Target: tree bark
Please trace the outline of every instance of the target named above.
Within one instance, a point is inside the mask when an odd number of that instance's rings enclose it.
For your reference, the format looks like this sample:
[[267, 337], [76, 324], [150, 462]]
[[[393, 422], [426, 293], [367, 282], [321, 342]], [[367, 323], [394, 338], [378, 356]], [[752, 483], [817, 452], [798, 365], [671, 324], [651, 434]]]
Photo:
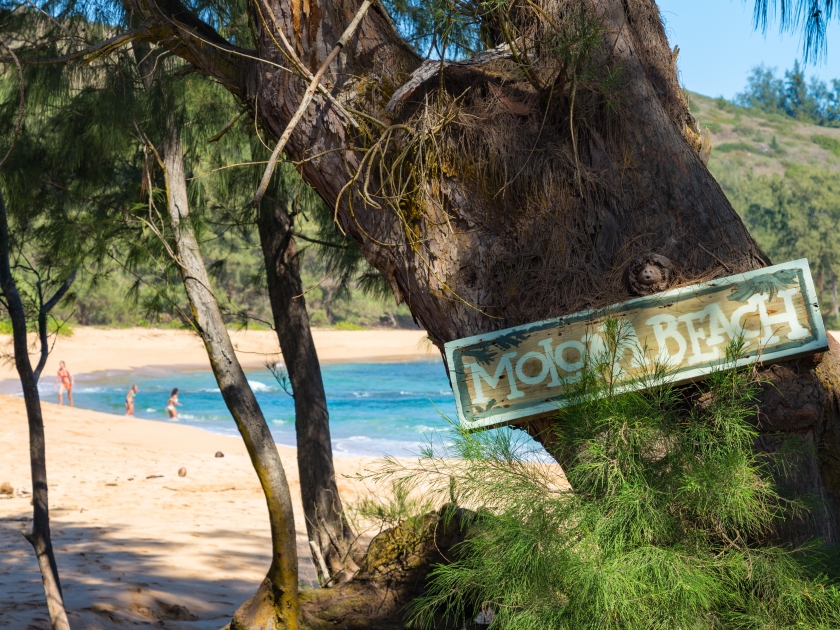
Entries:
[[[398, 300], [404, 300], [437, 347], [451, 340], [628, 299], [622, 276], [626, 263], [639, 254], [665, 254], [675, 265], [679, 283], [690, 283], [763, 267], [770, 262], [753, 240], [705, 165], [709, 147], [699, 132], [677, 78], [676, 63], [654, 0], [565, 0], [558, 3], [537, 2], [541, 11], [557, 16], [581, 6], [601, 27], [596, 71], [604, 81], [587, 87], [572, 69], [540, 93], [521, 77], [529, 69], [521, 60], [498, 60], [475, 66], [451, 66], [407, 95], [393, 114], [385, 111], [391, 96], [421, 64], [378, 5], [369, 12], [355, 37], [323, 80], [353, 115], [371, 125], [360, 133], [319, 94], [289, 139], [287, 154], [298, 162], [303, 176], [335, 210], [340, 227], [359, 243], [368, 261], [381, 272]], [[237, 51], [208, 48], [174, 17], [178, 1], [129, 0], [151, 27], [146, 33], [251, 104], [265, 129], [278, 138], [295, 112], [306, 85], [305, 79], [277, 68], [289, 53], [276, 44], [275, 23], [309, 69], [319, 67], [361, 2], [260, 0], [252, 17], [259, 48], [248, 59]], [[837, 413], [830, 412], [810, 462], [827, 497], [840, 497], [840, 462], [815, 455], [838, 450]], [[822, 528], [802, 523], [794, 538], [825, 536], [828, 542], [840, 542], [836, 524]], [[834, 400], [834, 386], [808, 375], [822, 404]], [[796, 439], [799, 429], [782, 415], [772, 420], [773, 431]], [[396, 180], [404, 194], [376, 195], [380, 187]], [[398, 139], [378, 153], [371, 150], [389, 133]], [[524, 42], [535, 60], [550, 49]], [[840, 510], [835, 499], [831, 507], [835, 524]], [[838, 357], [832, 351], [823, 359], [833, 365]], [[398, 180], [408, 170], [415, 179]]]
[[[37, 371], [33, 370], [28, 352], [27, 339], [26, 313], [11, 271], [10, 260], [11, 256], [8, 218], [3, 196], [0, 192], [0, 286], [12, 324], [15, 365], [21, 381], [28, 419], [32, 486], [33, 524], [31, 533], [22, 532], [35, 551], [42, 579], [52, 630], [70, 630], [63, 599], [63, 594], [51, 539], [46, 462], [44, 425], [37, 383], [49, 349], [46, 343], [46, 321], [44, 305], [40, 305], [39, 330], [41, 342], [41, 357]], [[66, 287], [56, 299], [50, 301], [54, 306], [66, 291]]]
[[[345, 582], [358, 570], [353, 553], [355, 535], [345, 518], [336, 482], [331, 446], [328, 409], [319, 363], [310, 328], [299, 270], [298, 250], [293, 235], [293, 221], [279, 200], [265, 198], [262, 202], [258, 216], [258, 228], [265, 262], [269, 297], [276, 331], [294, 395], [298, 469], [308, 537], [317, 546], [330, 574], [322, 576], [321, 584]], [[313, 550], [313, 561], [318, 568], [321, 562]]]
[[170, 221], [175, 238], [177, 259], [194, 318], [207, 351], [214, 374], [226, 404], [234, 419], [242, 437], [266, 498], [271, 529], [272, 561], [266, 576], [256, 595], [239, 609], [231, 624], [231, 629], [268, 630], [279, 628], [291, 630], [298, 628], [298, 573], [295, 526], [290, 491], [277, 449], [264, 417], [236, 356], [209, 280], [190, 221], [182, 145], [176, 125], [170, 124], [162, 149], [162, 156]]

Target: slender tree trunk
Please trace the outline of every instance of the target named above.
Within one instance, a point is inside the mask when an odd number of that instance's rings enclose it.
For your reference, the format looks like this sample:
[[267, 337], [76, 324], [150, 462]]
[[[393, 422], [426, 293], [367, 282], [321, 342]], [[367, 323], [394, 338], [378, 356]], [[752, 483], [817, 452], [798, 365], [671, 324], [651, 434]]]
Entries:
[[[33, 369], [28, 355], [26, 315], [10, 266], [10, 244], [8, 219], [3, 197], [0, 192], [0, 285], [12, 323], [15, 363], [22, 385], [29, 427], [30, 458], [32, 485], [33, 527], [30, 533], [22, 532], [35, 551], [43, 583], [52, 630], [70, 630], [51, 538], [50, 526], [44, 426], [37, 383], [43, 360], [37, 373]], [[41, 337], [46, 334], [46, 327], [41, 326]], [[42, 344], [42, 352], [47, 350]]]
[[[324, 77], [333, 94], [359, 113], [353, 122], [327, 99], [317, 96], [285, 147], [290, 158], [301, 161], [301, 174], [333, 208], [341, 228], [359, 243], [367, 260], [381, 272], [398, 300], [404, 300], [437, 347], [451, 340], [629, 299], [623, 278], [627, 262], [639, 254], [660, 253], [675, 262], [679, 282], [685, 284], [763, 267], [769, 264], [706, 167], [709, 147], [692, 116], [677, 77], [676, 61], [654, 0], [539, 0], [512, 4], [520, 11], [549, 17], [538, 27], [547, 29], [583, 8], [587, 25], [597, 24], [600, 39], [587, 75], [551, 56], [566, 35], [551, 32], [553, 44], [514, 40], [530, 57], [448, 66], [438, 75], [419, 72], [421, 60], [410, 50], [378, 4], [364, 18], [357, 35]], [[176, 1], [128, 0], [148, 24], [148, 34], [251, 105], [270, 134], [279, 138], [298, 107], [307, 79], [249, 59]], [[817, 537], [840, 543], [840, 412], [837, 381], [820, 375], [835, 374], [838, 357], [834, 349], [824, 357], [821, 371], [803, 368], [795, 382], [807, 382], [812, 413], [797, 418], [772, 403], [763, 416], [762, 429], [795, 440], [805, 431], [812, 435], [814, 448], [802, 466], [812, 483], [793, 483], [804, 491], [817, 486], [827, 505], [824, 516], [797, 524], [790, 540]], [[285, 67], [294, 53], [310, 68], [319, 67], [360, 4], [359, 0], [256, 0], [253, 21], [258, 40], [255, 56]], [[525, 62], [556, 74], [540, 91], [523, 78]], [[393, 108], [389, 101], [412, 75], [417, 88]], [[275, 42], [286, 38], [295, 52], [281, 51]], [[586, 76], [599, 76], [598, 83], [585, 85]]]
[[231, 625], [231, 629], [268, 630], [279, 628], [291, 630], [298, 628], [298, 574], [295, 525], [290, 491], [276, 446], [262, 413], [236, 356], [209, 280], [190, 221], [182, 145], [174, 122], [169, 129], [162, 148], [169, 216], [175, 238], [177, 259], [194, 318], [206, 348], [214, 374], [226, 404], [232, 415], [241, 434], [265, 494], [271, 527], [272, 561], [267, 574], [256, 595], [238, 610]]
[[322, 575], [322, 584], [344, 582], [358, 570], [353, 557], [354, 533], [345, 518], [336, 482], [331, 446], [328, 408], [319, 363], [310, 328], [299, 272], [298, 252], [292, 231], [293, 223], [280, 200], [264, 199], [258, 215], [258, 226], [265, 263], [269, 296], [277, 335], [294, 394], [298, 468], [306, 525], [315, 565], [319, 567], [323, 558], [331, 575]]

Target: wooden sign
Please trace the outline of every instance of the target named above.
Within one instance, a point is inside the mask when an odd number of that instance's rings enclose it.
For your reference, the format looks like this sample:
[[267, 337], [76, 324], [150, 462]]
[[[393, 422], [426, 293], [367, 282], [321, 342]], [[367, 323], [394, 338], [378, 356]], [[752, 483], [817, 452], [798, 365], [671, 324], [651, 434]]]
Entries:
[[568, 388], [580, 379], [583, 366], [602, 359], [607, 349], [605, 323], [609, 320], [623, 331], [613, 369], [615, 381], [623, 391], [643, 388], [640, 376], [651, 373], [653, 364], [668, 365], [669, 379], [678, 384], [702, 378], [725, 360], [725, 350], [732, 340], [742, 338], [746, 346], [739, 365], [793, 358], [827, 350], [827, 340], [807, 259], [803, 259], [734, 276], [642, 297], [596, 311], [589, 311], [448, 342], [445, 346], [447, 361], [460, 421], [466, 429], [479, 429], [548, 415], [569, 404]]

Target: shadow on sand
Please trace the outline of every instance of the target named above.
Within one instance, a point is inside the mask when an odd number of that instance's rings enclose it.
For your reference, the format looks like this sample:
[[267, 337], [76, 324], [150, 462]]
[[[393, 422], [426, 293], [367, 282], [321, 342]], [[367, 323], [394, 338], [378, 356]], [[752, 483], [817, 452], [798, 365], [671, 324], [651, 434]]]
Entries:
[[[124, 527], [69, 522], [64, 517], [53, 519], [52, 534], [69, 620], [74, 630], [112, 630], [143, 627], [176, 630], [215, 630], [226, 625], [240, 604], [254, 594], [270, 560], [270, 549], [264, 549], [264, 538], [232, 529], [216, 529], [186, 534], [194, 539], [191, 544], [138, 536]], [[40, 576], [32, 548], [19, 532], [32, 526], [29, 514], [19, 513], [0, 519], [0, 628], [16, 630], [50, 630]], [[298, 550], [301, 561], [302, 588], [312, 587], [315, 577], [304, 536], [298, 535]], [[227, 546], [236, 547], [236, 552], [226, 551]], [[254, 551], [243, 553], [243, 547]]]

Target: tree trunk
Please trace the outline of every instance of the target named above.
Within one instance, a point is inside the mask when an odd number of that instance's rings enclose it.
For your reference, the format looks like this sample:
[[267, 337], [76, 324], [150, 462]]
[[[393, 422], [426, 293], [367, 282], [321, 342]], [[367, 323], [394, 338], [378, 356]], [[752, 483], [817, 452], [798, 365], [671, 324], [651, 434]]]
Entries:
[[276, 330], [286, 368], [293, 388], [299, 476], [308, 537], [317, 549], [321, 558], [312, 550], [314, 565], [319, 568], [322, 557], [330, 574], [322, 576], [321, 584], [345, 582], [358, 570], [353, 557], [354, 533], [345, 518], [336, 482], [332, 456], [328, 410], [319, 362], [311, 333], [299, 272], [298, 252], [293, 235], [293, 222], [280, 200], [263, 199], [258, 217], [260, 239], [265, 261], [269, 296]]
[[231, 629], [266, 630], [298, 628], [298, 574], [295, 527], [290, 491], [277, 449], [263, 415], [236, 356], [210, 283], [190, 221], [182, 146], [176, 125], [171, 124], [162, 148], [169, 215], [175, 239], [177, 259], [194, 318], [206, 348], [214, 374], [226, 404], [242, 436], [252, 463], [261, 483], [268, 507], [272, 542], [272, 561], [267, 574], [256, 595], [239, 609], [231, 624]]
[[[37, 383], [48, 349], [46, 345], [46, 320], [39, 322], [42, 356], [37, 372], [33, 370], [28, 353], [26, 315], [10, 266], [11, 257], [8, 218], [3, 197], [0, 193], [0, 286], [12, 324], [15, 363], [22, 385], [29, 427], [30, 457], [32, 485], [33, 527], [30, 533], [22, 532], [35, 551], [42, 578], [52, 630], [70, 630], [51, 539], [46, 464], [44, 425]], [[43, 304], [40, 310], [44, 316]]]
[[[613, 303], [629, 298], [622, 278], [627, 262], [639, 254], [659, 253], [675, 262], [678, 283], [685, 284], [764, 267], [770, 262], [753, 240], [705, 165], [710, 145], [698, 130], [676, 76], [676, 51], [670, 47], [654, 0], [513, 2], [504, 17], [530, 16], [510, 40], [523, 54], [498, 52], [491, 61], [457, 65], [427, 64], [415, 76], [416, 90], [397, 92], [422, 62], [400, 37], [379, 4], [369, 12], [355, 37], [323, 80], [354, 117], [352, 121], [319, 94], [285, 147], [305, 178], [335, 210], [338, 223], [360, 245], [368, 261], [381, 272], [398, 300], [404, 300], [437, 347], [450, 340]], [[278, 138], [293, 115], [307, 84], [306, 78], [248, 58], [175, 1], [129, 0], [149, 26], [146, 35], [186, 59], [255, 108], [262, 125]], [[318, 68], [361, 3], [357, 0], [257, 0], [252, 17], [259, 50], [245, 53], [285, 67], [296, 55], [307, 68]], [[815, 455], [840, 451], [835, 385], [811, 372], [801, 377], [814, 386], [811, 402], [825, 411], [812, 425], [816, 449], [808, 460], [834, 519], [816, 526], [801, 522], [793, 539], [822, 536], [839, 543], [840, 460]], [[767, 417], [774, 431], [797, 440], [802, 429], [786, 415]], [[832, 350], [823, 360], [832, 374], [838, 355]], [[294, 50], [281, 50], [283, 37]], [[585, 29], [590, 39], [574, 39]]]
[[832, 318], [836, 321], [839, 316], [840, 318], [840, 302], [838, 302], [837, 275], [833, 275], [832, 280], [832, 307], [831, 312]]

